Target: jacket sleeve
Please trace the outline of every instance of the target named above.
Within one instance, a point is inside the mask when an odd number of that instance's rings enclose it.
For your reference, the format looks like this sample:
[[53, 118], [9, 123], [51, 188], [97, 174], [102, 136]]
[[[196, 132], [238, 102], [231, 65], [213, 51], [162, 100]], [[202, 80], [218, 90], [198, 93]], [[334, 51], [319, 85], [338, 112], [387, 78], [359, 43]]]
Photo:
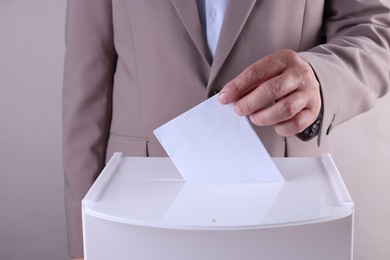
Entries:
[[104, 166], [111, 114], [111, 96], [116, 59], [116, 55], [113, 43], [113, 28], [111, 0], [68, 0], [67, 5], [66, 28], [66, 47], [63, 90], [63, 145], [65, 185], [65, 204], [67, 219], [69, 256], [83, 256], [81, 210], [81, 201], [99, 173]]
[[318, 142], [323, 134], [329, 134], [333, 126], [337, 125], [372, 108], [378, 98], [384, 95], [389, 90], [390, 80], [390, 10], [389, 1], [374, 0], [370, 1], [350, 0], [331, 0], [326, 2], [323, 28], [326, 41], [322, 44], [299, 54], [311, 64], [320, 82], [324, 109], [324, 115]]

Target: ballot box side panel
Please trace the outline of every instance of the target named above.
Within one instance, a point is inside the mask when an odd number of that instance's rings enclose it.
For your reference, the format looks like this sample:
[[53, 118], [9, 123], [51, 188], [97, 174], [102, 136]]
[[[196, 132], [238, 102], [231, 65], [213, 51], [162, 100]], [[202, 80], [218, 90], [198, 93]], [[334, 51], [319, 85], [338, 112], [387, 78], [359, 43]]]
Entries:
[[140, 260], [163, 259], [180, 260], [184, 259], [191, 260], [199, 259], [210, 260], [220, 259], [231, 260], [239, 259], [256, 260], [266, 259], [281, 260], [287, 259], [292, 260], [327, 260], [331, 259], [346, 260], [352, 260], [353, 219], [353, 215], [334, 220], [301, 225], [281, 227], [238, 230], [187, 230], [167, 229], [139, 226], [109, 221], [86, 214], [83, 215], [84, 234], [84, 248], [86, 260], [115, 259], [135, 259]]

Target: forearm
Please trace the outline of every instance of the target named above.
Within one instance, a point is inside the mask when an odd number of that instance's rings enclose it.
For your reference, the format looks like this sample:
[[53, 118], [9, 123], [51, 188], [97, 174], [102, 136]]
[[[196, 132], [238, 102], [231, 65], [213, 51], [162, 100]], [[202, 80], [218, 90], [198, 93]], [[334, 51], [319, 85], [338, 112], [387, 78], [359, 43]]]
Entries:
[[325, 43], [305, 52], [300, 53], [312, 66], [320, 83], [324, 105], [324, 116], [322, 124], [322, 134], [329, 133], [333, 126], [337, 125], [372, 108], [378, 98], [387, 93], [389, 88], [390, 52], [389, 46], [390, 42], [390, 14], [389, 7], [378, 1], [367, 1], [363, 3], [350, 0], [351, 1], [329, 1], [327, 8], [327, 16], [324, 29], [327, 39]]

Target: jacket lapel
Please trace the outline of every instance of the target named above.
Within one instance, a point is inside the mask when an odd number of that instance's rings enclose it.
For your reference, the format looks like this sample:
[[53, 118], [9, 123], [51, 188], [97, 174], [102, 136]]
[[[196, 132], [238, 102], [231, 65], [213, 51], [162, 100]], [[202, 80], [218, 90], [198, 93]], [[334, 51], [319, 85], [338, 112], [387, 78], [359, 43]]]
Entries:
[[209, 55], [203, 34], [197, 6], [196, 1], [171, 0], [175, 8], [187, 31], [199, 52], [202, 56], [206, 63], [209, 64], [210, 59]]
[[210, 88], [214, 81], [223, 64], [228, 56], [234, 45], [241, 31], [245, 24], [256, 1], [257, 0], [242, 0], [238, 1], [234, 0], [230, 0], [226, 9], [224, 19], [219, 38], [215, 55], [212, 65], [208, 84], [208, 88]]
[[[238, 1], [234, 0], [230, 0], [225, 11], [224, 19], [219, 38], [215, 56], [212, 65], [208, 85], [208, 89], [210, 88], [222, 66], [233, 47], [241, 31], [245, 24], [256, 1], [257, 0], [242, 0]], [[210, 58], [205, 39], [204, 38], [201, 25], [196, 1], [171, 0], [177, 12], [193, 42], [206, 63], [209, 64]]]

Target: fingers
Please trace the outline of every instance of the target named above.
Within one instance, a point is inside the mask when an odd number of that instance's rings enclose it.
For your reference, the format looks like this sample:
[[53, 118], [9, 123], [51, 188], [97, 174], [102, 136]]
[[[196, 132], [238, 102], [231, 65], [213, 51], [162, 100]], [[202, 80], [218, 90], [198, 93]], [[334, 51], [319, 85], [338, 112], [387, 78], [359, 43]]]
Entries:
[[236, 113], [240, 115], [248, 115], [252, 114], [261, 109], [263, 109], [269, 106], [274, 102], [294, 91], [301, 85], [300, 79], [292, 76], [292, 74], [288, 73], [284, 73], [265, 82], [260, 86], [256, 88], [250, 93], [242, 98], [238, 100], [235, 106]]
[[302, 132], [309, 125], [316, 120], [320, 109], [315, 104], [318, 102], [312, 102], [304, 92], [300, 91], [296, 91], [271, 106], [267, 107], [266, 109], [260, 110], [250, 115], [249, 118], [254, 125], [274, 125], [277, 133], [283, 136], [290, 136]]
[[282, 50], [274, 53], [257, 62], [249, 67], [224, 87], [219, 95], [219, 99], [222, 104], [236, 102], [235, 107], [236, 114], [249, 116], [250, 120], [255, 124], [260, 126], [265, 125], [274, 125], [277, 132], [284, 136], [294, 135], [301, 132], [313, 123], [316, 119], [319, 113], [321, 106], [321, 97], [319, 84], [309, 63], [292, 50]]
[[303, 94], [299, 92], [295, 92], [282, 100], [267, 108], [256, 112], [250, 115], [249, 118], [251, 122], [257, 125], [274, 125], [283, 122], [292, 118], [298, 113], [306, 107], [308, 102]]
[[231, 103], [236, 101], [264, 82], [282, 73], [282, 72], [285, 67], [284, 61], [280, 59], [279, 55], [274, 54], [266, 57], [251, 65], [235, 78], [224, 86], [219, 95], [219, 101], [223, 104]]
[[307, 109], [304, 109], [299, 113], [291, 119], [275, 125], [275, 130], [279, 135], [284, 136], [291, 136], [302, 132], [317, 119], [316, 118], [315, 116], [313, 120], [313, 112]]

